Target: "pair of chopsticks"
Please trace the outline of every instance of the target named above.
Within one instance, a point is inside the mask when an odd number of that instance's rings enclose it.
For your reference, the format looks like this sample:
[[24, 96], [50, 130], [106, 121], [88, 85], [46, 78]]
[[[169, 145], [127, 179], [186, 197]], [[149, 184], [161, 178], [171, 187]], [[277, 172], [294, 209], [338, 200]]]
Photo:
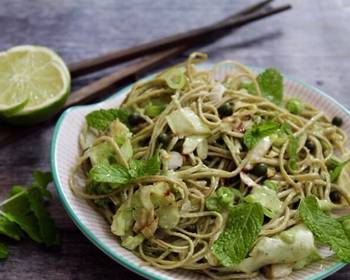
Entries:
[[241, 11], [213, 24], [186, 32], [174, 35], [137, 46], [132, 48], [121, 50], [103, 55], [99, 57], [87, 60], [69, 65], [69, 69], [73, 78], [92, 73], [115, 65], [124, 62], [147, 55], [147, 57], [116, 72], [82, 88], [73, 93], [65, 104], [65, 108], [69, 107], [73, 105], [85, 103], [104, 96], [106, 93], [110, 93], [115, 87], [119, 83], [127, 78], [138, 75], [159, 65], [170, 58], [175, 56], [192, 47], [201, 43], [210, 37], [221, 32], [226, 34], [234, 28], [262, 19], [287, 10], [291, 8], [289, 4], [273, 8], [267, 6], [273, 0], [266, 0], [248, 7]]
[[[113, 92], [119, 83], [128, 79], [142, 74], [190, 48], [203, 43], [209, 43], [208, 38], [212, 38], [211, 42], [221, 36], [225, 35], [233, 29], [256, 21], [290, 9], [291, 5], [285, 5], [273, 8], [269, 6], [272, 0], [266, 0], [248, 7], [222, 20], [207, 26], [142, 44], [134, 47], [113, 52], [94, 58], [68, 65], [72, 78], [76, 78], [85, 75], [114, 66], [120, 63], [146, 56], [133, 63], [78, 90], [72, 93], [65, 104], [63, 110], [74, 105], [86, 103], [102, 97]], [[0, 134], [0, 144], [1, 146], [13, 141], [19, 134], [22, 138], [25, 133], [36, 129], [30, 128], [8, 128], [2, 127]]]

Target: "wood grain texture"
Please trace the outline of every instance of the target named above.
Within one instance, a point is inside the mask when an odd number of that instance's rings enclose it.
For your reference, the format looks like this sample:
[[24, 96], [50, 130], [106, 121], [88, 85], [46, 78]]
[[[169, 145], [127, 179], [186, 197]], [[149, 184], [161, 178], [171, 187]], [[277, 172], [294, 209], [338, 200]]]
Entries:
[[[19, 44], [37, 44], [46, 45], [58, 51], [67, 62], [74, 62], [120, 48], [129, 47], [142, 42], [174, 33], [181, 32], [219, 20], [253, 1], [244, 1], [218, 0], [214, 2], [210, 0], [162, 1], [118, 0], [63, 0], [59, 1], [43, 0], [2, 0], [0, 12], [0, 50]], [[349, 84], [350, 78], [349, 52], [350, 48], [350, 0], [312, 0], [306, 1], [294, 0], [292, 11], [242, 28], [212, 45], [201, 50], [208, 52], [211, 60], [235, 59], [247, 64], [263, 67], [275, 66], [285, 73], [317, 86], [350, 108]], [[9, 241], [11, 254], [8, 260], [0, 264], [0, 279], [12, 280], [17, 279], [140, 279], [142, 278], [126, 270], [103, 254], [88, 241], [74, 225], [65, 212], [55, 194], [50, 209], [62, 234], [62, 246], [60, 250], [48, 252], [29, 241], [17, 243]], [[53, 127], [37, 130], [26, 139], [20, 139], [0, 150], [0, 199], [4, 196], [12, 184], [28, 184], [33, 169], [49, 170], [50, 166], [49, 150]], [[327, 279], [350, 279], [350, 270], [348, 266]], [[75, 81], [73, 86], [75, 90], [100, 76], [92, 75]], [[171, 59], [168, 64], [176, 61]]]

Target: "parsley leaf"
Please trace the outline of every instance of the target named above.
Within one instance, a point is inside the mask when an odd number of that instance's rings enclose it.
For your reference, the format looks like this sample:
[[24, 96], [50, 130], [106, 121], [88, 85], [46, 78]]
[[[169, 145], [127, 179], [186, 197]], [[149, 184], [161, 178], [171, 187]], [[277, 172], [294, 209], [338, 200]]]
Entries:
[[160, 160], [159, 156], [155, 155], [149, 159], [145, 161], [143, 160], [131, 160], [129, 164], [129, 170], [130, 176], [134, 178], [149, 175], [154, 175], [158, 173], [160, 169]]
[[243, 142], [244, 140], [244, 143], [248, 149], [252, 149], [261, 139], [274, 133], [278, 130], [280, 126], [279, 123], [272, 121], [268, 120], [254, 125], [245, 132]]
[[340, 259], [345, 262], [350, 262], [350, 241], [345, 231], [341, 222], [340, 222], [324, 213], [319, 207], [316, 197], [312, 196], [308, 196], [301, 201], [299, 205], [298, 211], [301, 218], [308, 228], [312, 231], [315, 236], [320, 242], [330, 246], [331, 248]]
[[109, 109], [107, 110], [103, 109], [99, 109], [101, 110], [94, 111], [90, 113], [86, 116], [86, 120], [89, 127], [95, 128], [95, 129], [103, 131], [109, 128], [112, 121], [118, 119], [123, 123], [127, 125], [129, 125], [128, 120], [129, 113], [127, 110], [123, 109]]
[[[256, 79], [260, 89], [263, 96], [272, 102], [279, 105], [283, 98], [283, 76], [279, 72], [279, 71], [274, 68], [268, 68], [263, 72], [258, 75]], [[241, 85], [241, 88], [246, 89], [251, 95], [257, 95], [255, 85], [252, 83], [245, 83]]]
[[6, 259], [8, 256], [8, 250], [6, 245], [2, 243], [0, 243], [0, 259]]
[[215, 255], [222, 265], [227, 266], [238, 264], [245, 258], [254, 245], [259, 234], [263, 223], [263, 209], [261, 205], [257, 203], [250, 204], [241, 204], [230, 209], [225, 229], [220, 235], [218, 239], [214, 242], [211, 248], [212, 253]]

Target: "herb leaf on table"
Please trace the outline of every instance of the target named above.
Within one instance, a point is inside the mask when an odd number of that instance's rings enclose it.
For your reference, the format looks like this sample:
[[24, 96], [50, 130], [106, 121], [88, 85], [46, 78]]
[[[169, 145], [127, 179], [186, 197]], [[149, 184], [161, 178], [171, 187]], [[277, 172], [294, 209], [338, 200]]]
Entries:
[[[51, 173], [36, 171], [33, 174], [34, 181], [29, 187], [13, 186], [9, 193], [9, 197], [0, 204], [0, 235], [4, 235], [15, 240], [19, 240], [26, 235], [36, 242], [39, 243], [43, 243], [48, 247], [59, 244], [59, 235], [54, 223], [54, 222], [46, 208], [44, 199], [51, 198], [51, 193], [47, 190], [47, 186], [52, 180]], [[8, 253], [6, 245], [1, 243], [0, 246], [0, 259], [3, 259], [7, 257]]]

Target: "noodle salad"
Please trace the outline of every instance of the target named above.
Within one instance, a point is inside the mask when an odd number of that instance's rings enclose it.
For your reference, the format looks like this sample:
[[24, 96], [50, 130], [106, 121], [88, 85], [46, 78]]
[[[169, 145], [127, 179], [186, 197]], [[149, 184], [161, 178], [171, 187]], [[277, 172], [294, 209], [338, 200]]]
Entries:
[[350, 216], [343, 215], [349, 210], [350, 196], [349, 152], [345, 145], [347, 137], [341, 127], [343, 120], [335, 115], [330, 119], [322, 112], [298, 99], [283, 95], [283, 77], [274, 67], [257, 74], [242, 64], [231, 61], [222, 62], [234, 66], [232, 71], [220, 80], [214, 75], [219, 64], [208, 70], [201, 70], [195, 65], [207, 59], [206, 54], [194, 53], [185, 62], [166, 70], [149, 80], [136, 83], [119, 108], [97, 110], [88, 114], [80, 135], [81, 154], [70, 179], [70, 186], [74, 194], [88, 200], [108, 221], [112, 232], [125, 248], [132, 251], [148, 264], [163, 269], [179, 268], [196, 271], [215, 279], [251, 278], [261, 273], [270, 278], [285, 277], [291, 273], [325, 257], [320, 252], [320, 246], [327, 246], [342, 262], [350, 262]]

